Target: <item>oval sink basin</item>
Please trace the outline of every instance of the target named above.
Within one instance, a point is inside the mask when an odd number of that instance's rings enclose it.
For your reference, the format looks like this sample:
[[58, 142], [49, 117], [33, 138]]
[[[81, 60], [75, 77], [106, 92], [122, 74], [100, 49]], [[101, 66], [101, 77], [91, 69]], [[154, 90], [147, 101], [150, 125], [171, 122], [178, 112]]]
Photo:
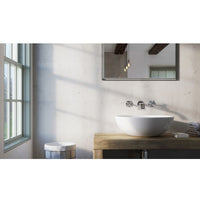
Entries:
[[130, 135], [137, 136], [147, 136], [145, 137], [154, 136], [158, 136], [165, 132], [168, 128], [171, 122], [173, 121], [174, 117], [166, 115], [150, 115], [138, 116], [126, 115], [122, 115], [120, 116], [116, 116], [115, 119], [119, 128], [126, 133]]

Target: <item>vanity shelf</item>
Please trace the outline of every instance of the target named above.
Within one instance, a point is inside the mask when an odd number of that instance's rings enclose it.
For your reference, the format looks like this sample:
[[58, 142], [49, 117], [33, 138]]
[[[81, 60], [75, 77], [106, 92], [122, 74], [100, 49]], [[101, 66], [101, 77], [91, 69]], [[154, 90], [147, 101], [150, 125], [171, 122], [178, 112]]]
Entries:
[[103, 159], [104, 157], [104, 150], [148, 150], [165, 149], [180, 150], [178, 149], [191, 150], [196, 150], [200, 149], [200, 137], [179, 138], [175, 138], [173, 134], [168, 133], [161, 135], [163, 136], [155, 137], [138, 137], [132, 136], [125, 134], [102, 133], [97, 133], [94, 137], [93, 158], [96, 159]]

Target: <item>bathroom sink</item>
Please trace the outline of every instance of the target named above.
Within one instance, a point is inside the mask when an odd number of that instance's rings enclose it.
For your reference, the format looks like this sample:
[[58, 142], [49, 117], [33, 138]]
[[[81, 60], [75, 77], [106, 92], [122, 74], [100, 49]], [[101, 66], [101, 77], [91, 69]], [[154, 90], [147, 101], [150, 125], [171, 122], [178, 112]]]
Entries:
[[120, 116], [116, 116], [115, 119], [119, 128], [126, 133], [130, 135], [137, 136], [147, 136], [145, 137], [152, 136], [158, 136], [165, 132], [168, 128], [171, 122], [173, 121], [174, 117], [166, 115], [145, 115], [141, 116], [125, 115], [118, 115]]

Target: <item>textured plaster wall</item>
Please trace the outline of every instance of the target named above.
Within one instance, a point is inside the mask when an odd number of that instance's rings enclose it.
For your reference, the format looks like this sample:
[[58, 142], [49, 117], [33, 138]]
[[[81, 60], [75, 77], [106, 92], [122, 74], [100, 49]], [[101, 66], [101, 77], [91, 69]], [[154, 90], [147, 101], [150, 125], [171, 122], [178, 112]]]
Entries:
[[[194, 121], [200, 121], [200, 92], [199, 88], [200, 84], [200, 45], [196, 44], [180, 44], [180, 81], [101, 81], [101, 74], [102, 61], [101, 48], [101, 44], [34, 44], [35, 76], [35, 83], [34, 88], [37, 93], [35, 97], [35, 112], [34, 145], [34, 158], [43, 158], [43, 146], [45, 142], [60, 141], [71, 141], [77, 143], [77, 158], [92, 158], [93, 139], [93, 135], [98, 132], [116, 133], [121, 132], [115, 123], [114, 116], [121, 114], [167, 114], [175, 116], [175, 122], [171, 129], [176, 130], [185, 131], [187, 127], [187, 122]], [[127, 100], [133, 100], [136, 104], [138, 100], [142, 100], [146, 103], [150, 100], [155, 100], [158, 105], [154, 108], [147, 108], [143, 111], [139, 110], [136, 107], [128, 108], [124, 105]]]

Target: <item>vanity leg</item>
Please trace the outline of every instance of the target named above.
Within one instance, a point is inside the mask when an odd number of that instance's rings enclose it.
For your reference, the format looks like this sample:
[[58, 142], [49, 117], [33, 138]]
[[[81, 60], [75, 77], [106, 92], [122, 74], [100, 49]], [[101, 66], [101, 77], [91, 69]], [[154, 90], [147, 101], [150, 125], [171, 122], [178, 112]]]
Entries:
[[148, 159], [148, 150], [144, 149], [146, 150], [142, 150], [142, 159]]
[[93, 150], [93, 159], [103, 159], [103, 150]]

